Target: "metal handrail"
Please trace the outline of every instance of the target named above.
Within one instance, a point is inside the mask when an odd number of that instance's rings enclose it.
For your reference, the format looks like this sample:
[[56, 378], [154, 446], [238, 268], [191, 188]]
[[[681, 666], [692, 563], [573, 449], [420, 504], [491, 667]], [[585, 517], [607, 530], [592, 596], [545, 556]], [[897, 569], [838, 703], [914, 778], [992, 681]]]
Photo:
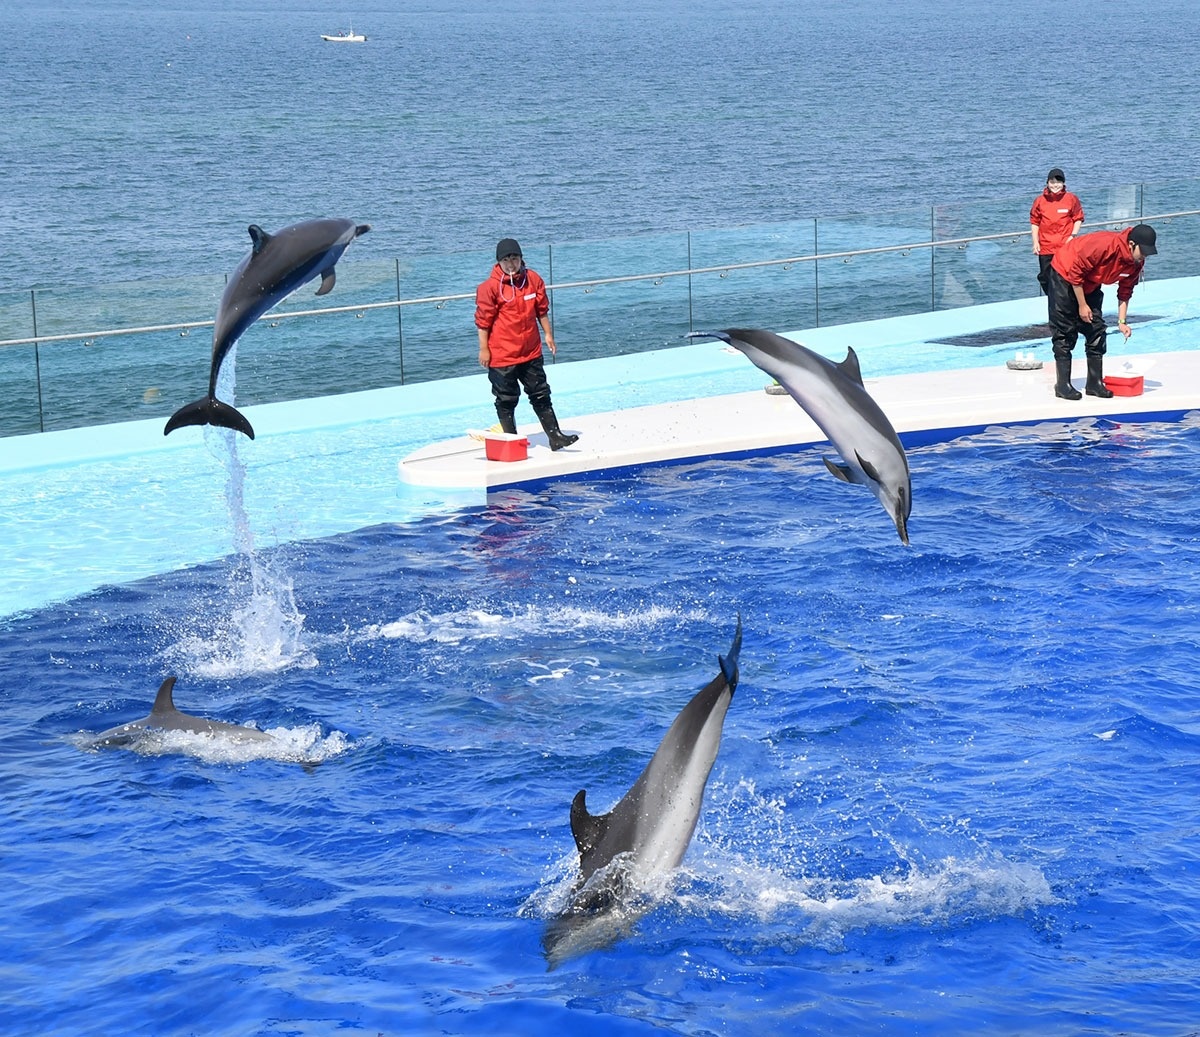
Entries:
[[[551, 284], [546, 289], [553, 291], [644, 281], [660, 281], [668, 278], [790, 265], [825, 260], [840, 259], [951, 246], [965, 246], [975, 242], [1017, 240], [1028, 237], [1029, 230], [1011, 232], [851, 250], [639, 274], [635, 274]], [[0, 340], [0, 347], [96, 339], [106, 337], [168, 331], [187, 331], [215, 326], [215, 320], [207, 320], [53, 335], [36, 335], [32, 337]], [[473, 292], [281, 312], [272, 311], [260, 317], [259, 321], [353, 312], [357, 313], [425, 304], [436, 304], [473, 299]], [[1165, 221], [1175, 218], [1200, 215], [1200, 209], [1138, 217], [1138, 222]], [[1089, 229], [1107, 226], [1122, 226], [1130, 223], [1132, 218], [1089, 223]]]

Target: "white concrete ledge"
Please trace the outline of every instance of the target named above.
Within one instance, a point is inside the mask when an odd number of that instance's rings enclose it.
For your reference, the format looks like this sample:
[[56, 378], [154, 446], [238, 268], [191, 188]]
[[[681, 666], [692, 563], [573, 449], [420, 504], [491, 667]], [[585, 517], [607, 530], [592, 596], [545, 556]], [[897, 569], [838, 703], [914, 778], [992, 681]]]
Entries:
[[[593, 414], [562, 422], [564, 430], [581, 434], [577, 444], [557, 452], [549, 451], [544, 433], [534, 424], [519, 427], [531, 439], [528, 459], [511, 462], [487, 461], [482, 444], [466, 436], [433, 444], [411, 453], [399, 462], [399, 478], [408, 485], [490, 491], [538, 483], [559, 478], [676, 461], [768, 453], [825, 442], [826, 437], [792, 398], [755, 391]], [[1200, 407], [1200, 353], [1172, 352], [1109, 360], [1107, 374], [1119, 374], [1126, 363], [1145, 376], [1142, 396], [1102, 399], [1086, 395], [1077, 402], [1055, 397], [1053, 361], [1034, 371], [1011, 371], [1002, 363], [989, 367], [865, 379], [865, 384], [907, 446], [947, 440], [992, 426], [1074, 421], [1089, 416], [1118, 421], [1172, 420]], [[1073, 380], [1081, 390], [1085, 379], [1083, 358], [1076, 360]]]

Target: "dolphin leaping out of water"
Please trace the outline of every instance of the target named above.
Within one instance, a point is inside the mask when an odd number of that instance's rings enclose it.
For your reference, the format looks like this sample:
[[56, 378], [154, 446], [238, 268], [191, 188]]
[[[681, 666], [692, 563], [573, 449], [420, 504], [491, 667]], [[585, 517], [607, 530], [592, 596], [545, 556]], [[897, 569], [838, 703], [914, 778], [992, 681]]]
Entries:
[[219, 735], [241, 742], [269, 742], [275, 740], [271, 735], [253, 728], [193, 716], [179, 711], [173, 703], [173, 688], [177, 679], [172, 675], [162, 683], [150, 713], [147, 717], [101, 732], [88, 743], [94, 748], [128, 747], [152, 731], [180, 731], [196, 734]]
[[648, 905], [638, 906], [636, 897], [653, 879], [677, 867], [683, 859], [697, 824], [705, 787], [719, 749], [724, 720], [738, 682], [742, 628], [740, 616], [729, 654], [718, 658], [719, 674], [689, 701], [675, 719], [642, 774], [612, 810], [602, 815], [591, 815], [586, 804], [586, 789], [577, 792], [570, 809], [571, 826], [580, 857], [579, 875], [568, 908], [548, 925], [542, 944], [551, 969], [569, 956], [605, 946], [624, 935]]
[[215, 394], [221, 363], [245, 330], [261, 316], [318, 274], [322, 278], [317, 296], [327, 294], [335, 284], [335, 265], [353, 239], [369, 231], [371, 226], [346, 219], [328, 218], [303, 221], [270, 235], [255, 224], [248, 228], [253, 248], [231, 276], [219, 304], [213, 337], [209, 392], [206, 396], [181, 408], [172, 415], [164, 428], [164, 435], [186, 425], [210, 425], [226, 427], [254, 438], [254, 431], [248, 420], [234, 407], [217, 399]]
[[856, 354], [851, 347], [842, 363], [834, 363], [790, 339], [768, 331], [753, 329], [730, 329], [722, 331], [693, 332], [689, 337], [718, 338], [743, 352], [756, 366], [778, 381], [821, 429], [846, 462], [839, 465], [824, 457], [825, 465], [832, 474], [845, 482], [864, 484], [870, 489], [894, 522], [902, 543], [909, 544], [907, 524], [911, 509], [911, 480], [906, 454], [889, 420], [865, 388]]

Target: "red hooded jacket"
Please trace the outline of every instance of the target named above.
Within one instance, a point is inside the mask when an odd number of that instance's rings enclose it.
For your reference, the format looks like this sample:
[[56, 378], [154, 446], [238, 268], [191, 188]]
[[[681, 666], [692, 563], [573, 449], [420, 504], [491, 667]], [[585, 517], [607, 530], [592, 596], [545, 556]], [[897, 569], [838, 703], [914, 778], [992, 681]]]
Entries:
[[544, 281], [538, 273], [524, 266], [516, 275], [508, 276], [497, 262], [489, 278], [478, 286], [476, 293], [475, 325], [489, 331], [490, 367], [505, 367], [529, 361], [542, 355], [542, 342], [537, 320], [548, 313], [549, 304]]
[[1030, 224], [1038, 226], [1039, 255], [1054, 255], [1066, 243], [1073, 231], [1075, 222], [1084, 220], [1084, 211], [1077, 196], [1066, 190], [1054, 195], [1046, 188], [1034, 201], [1030, 211]]
[[1128, 301], [1141, 275], [1145, 263], [1133, 260], [1129, 241], [1130, 227], [1122, 231], [1097, 231], [1072, 239], [1053, 257], [1052, 266], [1069, 284], [1082, 286], [1085, 296], [1105, 284], [1117, 284], [1117, 300]]

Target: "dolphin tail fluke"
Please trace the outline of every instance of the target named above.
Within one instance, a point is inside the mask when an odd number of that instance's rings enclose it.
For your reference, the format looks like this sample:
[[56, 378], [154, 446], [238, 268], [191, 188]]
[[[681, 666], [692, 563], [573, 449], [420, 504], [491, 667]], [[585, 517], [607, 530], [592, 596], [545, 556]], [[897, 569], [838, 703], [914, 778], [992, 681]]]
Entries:
[[170, 417], [164, 429], [164, 436], [178, 428], [193, 425], [197, 426], [210, 425], [228, 428], [241, 433], [251, 439], [255, 438], [254, 430], [249, 422], [236, 408], [219, 400], [214, 396], [206, 396], [179, 409]]
[[738, 662], [742, 640], [742, 620], [739, 612], [736, 630], [733, 642], [729, 651], [725, 656], [718, 656], [719, 665], [724, 676], [731, 689], [735, 689], [739, 678]]

